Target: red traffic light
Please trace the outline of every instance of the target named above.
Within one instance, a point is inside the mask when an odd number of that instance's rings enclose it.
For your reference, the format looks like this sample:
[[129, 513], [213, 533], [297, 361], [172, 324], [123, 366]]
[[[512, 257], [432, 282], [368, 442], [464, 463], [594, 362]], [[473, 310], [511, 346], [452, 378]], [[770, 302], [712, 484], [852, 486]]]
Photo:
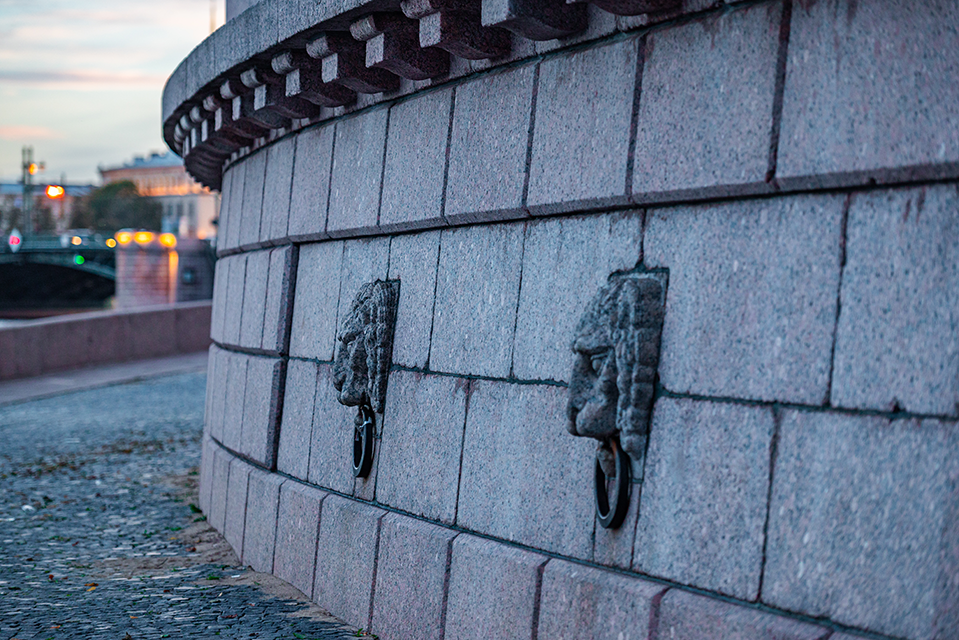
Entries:
[[21, 242], [21, 238], [20, 238], [16, 236], [11, 236], [9, 239], [9, 244], [12, 245], [19, 245]]

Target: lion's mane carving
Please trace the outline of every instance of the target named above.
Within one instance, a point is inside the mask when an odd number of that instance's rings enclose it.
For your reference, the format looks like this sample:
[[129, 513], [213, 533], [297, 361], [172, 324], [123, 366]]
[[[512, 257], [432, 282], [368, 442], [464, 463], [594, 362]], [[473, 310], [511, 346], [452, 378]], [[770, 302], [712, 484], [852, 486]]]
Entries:
[[656, 274], [627, 274], [613, 276], [591, 301], [580, 320], [572, 346], [576, 357], [569, 387], [568, 418], [567, 428], [573, 435], [592, 437], [600, 441], [600, 458], [605, 469], [612, 464], [611, 454], [605, 455], [610, 439], [618, 436], [622, 448], [637, 462], [644, 458], [659, 358], [660, 342], [664, 313], [664, 286]]
[[363, 285], [358, 292], [347, 315], [341, 324], [337, 338], [339, 343], [333, 367], [333, 383], [338, 392], [338, 402], [350, 406], [369, 405], [376, 413], [383, 413], [388, 377], [392, 359], [392, 349], [399, 295], [399, 281], [377, 281]]

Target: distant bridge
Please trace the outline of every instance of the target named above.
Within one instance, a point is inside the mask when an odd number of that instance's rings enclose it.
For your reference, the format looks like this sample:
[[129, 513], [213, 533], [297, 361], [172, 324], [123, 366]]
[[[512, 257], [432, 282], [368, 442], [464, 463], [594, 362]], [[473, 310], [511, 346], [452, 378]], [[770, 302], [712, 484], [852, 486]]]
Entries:
[[101, 306], [115, 291], [116, 268], [115, 249], [106, 245], [108, 239], [98, 236], [40, 235], [23, 238], [16, 253], [4, 242], [0, 248], [0, 309], [27, 309], [89, 307]]

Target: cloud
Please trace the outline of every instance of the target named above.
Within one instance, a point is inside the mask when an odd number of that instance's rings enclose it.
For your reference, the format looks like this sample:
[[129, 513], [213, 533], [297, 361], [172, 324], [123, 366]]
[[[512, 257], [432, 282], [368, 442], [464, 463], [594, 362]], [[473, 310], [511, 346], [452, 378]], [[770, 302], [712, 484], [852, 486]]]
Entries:
[[25, 139], [54, 140], [64, 138], [62, 134], [48, 127], [23, 125], [14, 125], [10, 126], [0, 126], [0, 139], [19, 141]]
[[99, 70], [26, 71], [0, 70], [0, 81], [31, 85], [104, 85], [141, 86], [154, 87], [163, 83], [166, 79], [164, 75], [117, 71], [111, 72]]

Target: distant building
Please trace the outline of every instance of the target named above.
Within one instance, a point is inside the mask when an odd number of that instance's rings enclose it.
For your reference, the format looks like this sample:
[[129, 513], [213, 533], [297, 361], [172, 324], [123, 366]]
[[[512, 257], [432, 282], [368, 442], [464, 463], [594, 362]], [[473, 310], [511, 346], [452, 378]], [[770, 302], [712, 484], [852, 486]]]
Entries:
[[[45, 215], [50, 215], [56, 232], [64, 232], [68, 227], [77, 201], [95, 189], [95, 185], [60, 185], [56, 183], [41, 183], [33, 185], [32, 194], [34, 217], [35, 224], [39, 224]], [[2, 182], [0, 186], [0, 232], [5, 233], [16, 227], [23, 233], [26, 229], [22, 214], [23, 204], [23, 185], [19, 182]], [[64, 186], [64, 197], [52, 198], [47, 196], [47, 190], [50, 185]]]
[[181, 159], [171, 152], [161, 153], [152, 153], [147, 157], [135, 156], [133, 161], [118, 167], [99, 168], [104, 184], [128, 180], [133, 182], [141, 195], [156, 198], [163, 206], [162, 232], [176, 233], [181, 238], [209, 239], [216, 236], [216, 226], [214, 222], [219, 213], [219, 195], [198, 184], [186, 173]]

